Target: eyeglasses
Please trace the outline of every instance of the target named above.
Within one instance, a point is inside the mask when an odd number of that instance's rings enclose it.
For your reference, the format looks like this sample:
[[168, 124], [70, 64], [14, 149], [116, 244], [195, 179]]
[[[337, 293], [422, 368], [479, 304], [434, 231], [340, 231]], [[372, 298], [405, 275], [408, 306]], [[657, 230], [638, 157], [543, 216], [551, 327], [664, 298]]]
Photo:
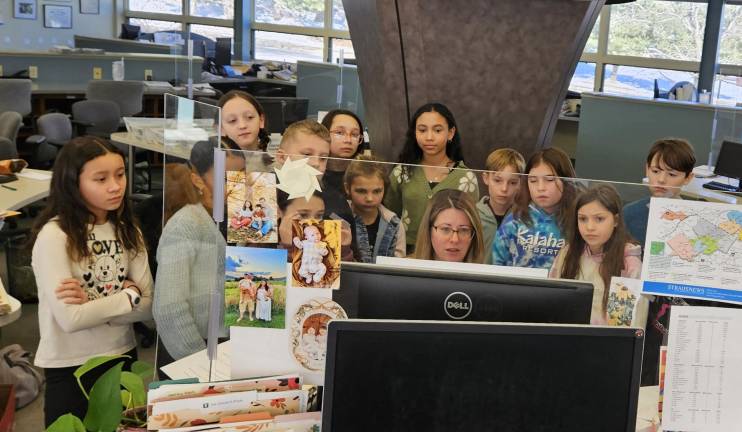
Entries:
[[361, 143], [363, 136], [359, 133], [346, 132], [338, 130], [334, 130], [329, 132], [331, 133], [333, 139], [341, 140], [345, 138], [346, 137], [350, 137], [352, 141]]
[[475, 232], [473, 228], [469, 227], [461, 227], [458, 229], [454, 229], [449, 226], [435, 226], [434, 224], [433, 228], [441, 235], [446, 238], [451, 238], [455, 232], [458, 236], [458, 237], [464, 239], [468, 239], [472, 238]]

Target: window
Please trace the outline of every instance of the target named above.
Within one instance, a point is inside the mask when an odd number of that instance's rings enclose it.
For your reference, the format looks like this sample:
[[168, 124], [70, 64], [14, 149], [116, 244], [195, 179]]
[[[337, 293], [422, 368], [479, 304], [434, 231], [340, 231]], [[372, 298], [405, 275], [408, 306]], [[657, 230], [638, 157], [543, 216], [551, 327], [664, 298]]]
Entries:
[[355, 55], [353, 47], [351, 41], [347, 39], [332, 39], [332, 53], [331, 62], [335, 63], [339, 63], [340, 54], [340, 50], [343, 50], [344, 59], [355, 59]]
[[590, 92], [594, 90], [594, 85], [596, 64], [594, 63], [579, 62], [574, 73], [569, 86], [569, 90], [577, 92]]
[[742, 100], [742, 78], [736, 76], [716, 75], [715, 80], [714, 103], [719, 105], [736, 106], [737, 102]]
[[734, 5], [728, 4], [724, 6], [720, 40], [719, 62], [723, 64], [731, 64], [742, 65], [742, 5]]
[[139, 26], [142, 33], [152, 33], [166, 31], [181, 31], [181, 24], [176, 22], [154, 20], [146, 19], [134, 18], [130, 18], [128, 23]]
[[128, 5], [129, 10], [134, 11], [153, 13], [178, 14], [183, 14], [182, 10], [183, 5], [181, 0], [160, 0], [156, 1], [146, 0], [129, 0]]
[[284, 33], [260, 31], [254, 31], [254, 37], [255, 49], [254, 58], [260, 60], [270, 60], [292, 62], [299, 60], [319, 61], [323, 61], [323, 42], [321, 37], [317, 37]]
[[347, 31], [349, 29], [346, 17], [342, 3], [342, 0], [333, 0], [332, 21], [332, 26], [334, 29], [345, 30]]
[[608, 39], [608, 54], [664, 59], [700, 61], [703, 43], [707, 5], [703, 3], [676, 1], [637, 0], [633, 3], [615, 5], [611, 7], [610, 29]]
[[190, 12], [192, 16], [226, 19], [232, 20], [234, 16], [234, 0], [190, 0]]
[[255, 21], [264, 23], [306, 27], [320, 28], [324, 26], [324, 14], [325, 0], [255, 0]]
[[585, 47], [584, 52], [593, 53], [597, 52], [598, 48], [598, 41], [600, 25], [600, 16], [594, 26], [591, 32], [588, 40]]
[[141, 26], [142, 32], [152, 33], [166, 31], [174, 31], [179, 33], [169, 35], [160, 33], [156, 39], [163, 43], [179, 43], [186, 38], [185, 30], [207, 37], [213, 40], [219, 37], [225, 37], [234, 38], [234, 0], [129, 0], [123, 3], [129, 7], [124, 11], [129, 23]]
[[192, 24], [190, 27], [192, 33], [207, 37], [213, 40], [216, 40], [216, 38], [234, 38], [234, 30], [231, 28], [204, 25]]
[[697, 87], [698, 77], [698, 73], [683, 71], [646, 68], [618, 65], [606, 65], [603, 87], [605, 92], [633, 96], [653, 98], [654, 92], [654, 80], [657, 80], [660, 91], [668, 91], [677, 83], [683, 81], [688, 81]]

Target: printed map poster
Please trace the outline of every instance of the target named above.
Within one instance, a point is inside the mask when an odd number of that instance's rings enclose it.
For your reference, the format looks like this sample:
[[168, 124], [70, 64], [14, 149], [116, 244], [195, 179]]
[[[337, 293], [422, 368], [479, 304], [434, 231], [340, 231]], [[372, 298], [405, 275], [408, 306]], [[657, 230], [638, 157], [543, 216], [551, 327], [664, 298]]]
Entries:
[[651, 198], [642, 272], [644, 280], [643, 293], [648, 294], [692, 298], [742, 304], [742, 206], [736, 205], [661, 198]]

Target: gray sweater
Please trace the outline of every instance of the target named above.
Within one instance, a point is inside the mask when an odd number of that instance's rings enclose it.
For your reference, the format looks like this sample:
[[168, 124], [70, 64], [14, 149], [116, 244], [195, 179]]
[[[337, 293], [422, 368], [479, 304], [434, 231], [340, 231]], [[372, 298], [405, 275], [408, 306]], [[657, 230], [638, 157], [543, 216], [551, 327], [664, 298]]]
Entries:
[[176, 360], [206, 348], [205, 341], [207, 334], [212, 289], [219, 289], [222, 293], [224, 288], [223, 279], [226, 242], [211, 217], [201, 204], [185, 206], [173, 215], [164, 227], [157, 251], [158, 268], [156, 277], [153, 307], [153, 313], [158, 332], [169, 354]]

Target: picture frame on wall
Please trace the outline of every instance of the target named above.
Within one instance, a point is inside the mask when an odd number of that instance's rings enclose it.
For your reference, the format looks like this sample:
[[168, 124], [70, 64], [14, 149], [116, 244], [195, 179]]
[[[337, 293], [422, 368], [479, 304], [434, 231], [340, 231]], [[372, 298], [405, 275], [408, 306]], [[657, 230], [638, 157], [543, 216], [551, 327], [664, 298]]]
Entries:
[[44, 11], [44, 28], [68, 29], [72, 28], [72, 6], [65, 6], [47, 4], [43, 5]]
[[13, 0], [13, 17], [17, 19], [21, 19], [34, 20], [37, 18], [37, 0]]
[[98, 15], [100, 12], [100, 0], [80, 0], [80, 14], [93, 14]]

